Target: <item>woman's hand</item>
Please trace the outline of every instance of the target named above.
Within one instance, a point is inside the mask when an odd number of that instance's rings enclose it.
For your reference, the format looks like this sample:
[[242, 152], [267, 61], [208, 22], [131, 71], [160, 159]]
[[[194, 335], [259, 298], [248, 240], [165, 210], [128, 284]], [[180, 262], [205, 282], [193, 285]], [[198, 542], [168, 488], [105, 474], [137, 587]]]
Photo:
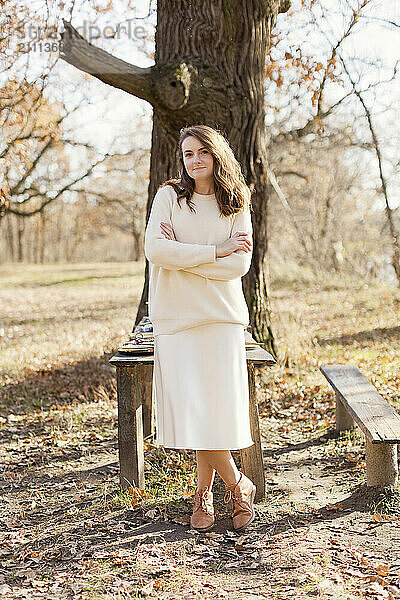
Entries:
[[176, 240], [176, 239], [172, 226], [165, 222], [161, 222], [160, 224], [161, 230], [165, 238], [166, 237], [168, 239]]
[[235, 232], [235, 234], [222, 243], [216, 246], [216, 257], [223, 257], [228, 256], [234, 252], [238, 250], [243, 250], [247, 252], [251, 252], [252, 248], [251, 240], [248, 233], [244, 232]]

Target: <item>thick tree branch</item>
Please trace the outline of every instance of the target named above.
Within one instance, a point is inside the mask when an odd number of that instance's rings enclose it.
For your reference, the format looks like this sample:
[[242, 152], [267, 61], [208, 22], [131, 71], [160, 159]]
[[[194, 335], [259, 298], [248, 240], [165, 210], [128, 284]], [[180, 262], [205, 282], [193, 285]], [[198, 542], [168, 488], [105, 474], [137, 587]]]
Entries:
[[152, 103], [154, 94], [153, 88], [155, 67], [142, 68], [135, 66], [115, 57], [103, 50], [95, 47], [84, 39], [74, 28], [71, 24], [63, 20], [65, 30], [61, 36], [61, 46], [60, 57], [67, 62], [82, 71], [92, 75], [105, 83]]

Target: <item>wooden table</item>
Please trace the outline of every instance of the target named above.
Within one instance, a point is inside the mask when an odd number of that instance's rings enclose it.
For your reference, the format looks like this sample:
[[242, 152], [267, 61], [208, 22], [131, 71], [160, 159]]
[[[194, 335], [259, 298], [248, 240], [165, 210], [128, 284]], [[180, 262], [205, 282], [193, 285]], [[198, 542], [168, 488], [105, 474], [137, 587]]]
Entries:
[[[116, 367], [118, 406], [118, 435], [120, 474], [120, 482], [122, 487], [126, 488], [134, 485], [141, 489], [145, 488], [144, 463], [144, 438], [152, 434], [154, 430], [153, 408], [152, 404], [153, 398], [152, 388], [154, 355], [141, 356], [118, 353], [111, 358], [109, 362]], [[265, 482], [255, 385], [255, 369], [273, 365], [276, 361], [271, 354], [264, 350], [260, 345], [253, 349], [246, 349], [246, 355], [248, 370], [250, 423], [253, 445], [240, 451], [242, 470], [255, 484], [257, 488], [255, 500], [260, 502], [265, 496]], [[254, 341], [249, 332], [245, 331], [246, 340]]]

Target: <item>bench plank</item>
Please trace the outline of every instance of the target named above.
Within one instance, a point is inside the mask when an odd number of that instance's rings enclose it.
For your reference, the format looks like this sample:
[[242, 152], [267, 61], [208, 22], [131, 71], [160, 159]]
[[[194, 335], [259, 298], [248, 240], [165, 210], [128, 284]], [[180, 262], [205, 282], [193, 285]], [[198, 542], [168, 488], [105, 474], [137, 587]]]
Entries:
[[359, 426], [373, 443], [400, 443], [400, 415], [386, 401], [362, 373], [355, 366], [334, 364], [320, 367], [321, 371], [337, 393], [348, 411]]

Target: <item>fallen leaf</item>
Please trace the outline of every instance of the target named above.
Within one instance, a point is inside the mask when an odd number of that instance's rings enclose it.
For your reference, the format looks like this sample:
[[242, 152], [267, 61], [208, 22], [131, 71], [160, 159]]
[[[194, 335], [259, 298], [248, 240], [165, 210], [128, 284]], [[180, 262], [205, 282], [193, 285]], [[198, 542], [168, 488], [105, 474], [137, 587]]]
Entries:
[[16, 572], [17, 577], [25, 578], [29, 580], [31, 580], [35, 578], [35, 573], [33, 569], [27, 568], [28, 569], [23, 569]]
[[343, 506], [342, 503], [336, 503], [338, 504], [328, 505], [325, 507], [327, 511], [341, 511], [343, 510]]
[[253, 561], [251, 564], [246, 566], [245, 568], [248, 569], [257, 569], [260, 565], [260, 563]]
[[149, 582], [141, 588], [140, 592], [145, 595], [149, 595], [152, 593], [154, 586], [154, 580]]
[[234, 562], [226, 563], [225, 566], [225, 568], [235, 568], [239, 566], [240, 565], [240, 561], [236, 561]]
[[382, 577], [386, 577], [388, 574], [390, 566], [387, 564], [379, 564], [376, 568], [377, 573]]
[[207, 532], [206, 534], [205, 532], [205, 537], [216, 540], [217, 539], [222, 540], [224, 536], [221, 534], [214, 532]]
[[12, 592], [12, 588], [6, 584], [2, 584], [1, 586], [0, 584], [0, 595], [7, 595], [11, 593]]

